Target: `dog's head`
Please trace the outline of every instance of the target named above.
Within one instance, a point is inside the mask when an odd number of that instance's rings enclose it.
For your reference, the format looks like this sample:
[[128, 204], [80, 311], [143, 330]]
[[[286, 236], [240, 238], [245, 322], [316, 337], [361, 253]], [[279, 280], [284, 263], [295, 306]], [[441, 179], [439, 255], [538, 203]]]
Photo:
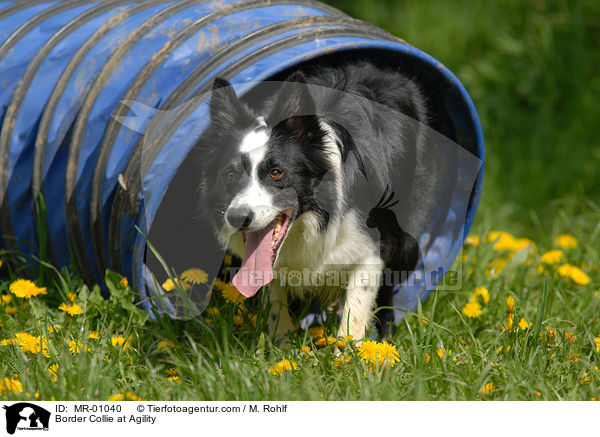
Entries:
[[[316, 115], [315, 103], [301, 73], [296, 73], [289, 78], [267, 105], [264, 113], [258, 114], [238, 99], [231, 85], [225, 80], [217, 78], [214, 82], [210, 104], [211, 123], [202, 141], [201, 156], [202, 179], [200, 192], [205, 210], [209, 214], [221, 242], [227, 244], [235, 239], [244, 242], [244, 258], [242, 268], [246, 267], [249, 274], [259, 273], [268, 276], [258, 284], [267, 284], [279, 252], [294, 221], [301, 215], [308, 212], [313, 212], [323, 227], [328, 223], [329, 213], [322, 203], [333, 203], [335, 187], [320, 189], [317, 197], [314, 189], [320, 184], [324, 175], [339, 163], [336, 141], [328, 125]], [[252, 296], [260, 287], [252, 286], [246, 287], [234, 280], [240, 292]]]

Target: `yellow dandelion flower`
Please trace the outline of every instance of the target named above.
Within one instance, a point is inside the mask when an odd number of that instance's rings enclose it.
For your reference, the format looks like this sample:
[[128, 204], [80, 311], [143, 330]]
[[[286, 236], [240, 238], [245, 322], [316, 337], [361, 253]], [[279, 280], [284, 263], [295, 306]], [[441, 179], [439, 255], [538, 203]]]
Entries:
[[547, 336], [551, 339], [555, 339], [558, 332], [551, 327], [546, 327], [546, 332]]
[[73, 304], [61, 303], [61, 305], [57, 308], [60, 310], [64, 311], [70, 315], [70, 316], [81, 315], [83, 311], [81, 306], [77, 304]]
[[427, 317], [423, 317], [422, 322], [426, 327], [429, 323], [429, 319]]
[[588, 275], [577, 267], [576, 267], [572, 269], [571, 274], [571, 278], [576, 284], [585, 286], [589, 284], [590, 283], [590, 279]]
[[539, 397], [543, 396], [542, 395], [540, 391], [536, 390], [534, 390], [534, 393]]
[[329, 336], [325, 336], [327, 337], [322, 337], [315, 340], [314, 342], [317, 347], [325, 347], [325, 346], [334, 344], [337, 342], [335, 337]]
[[591, 376], [586, 373], [588, 372], [584, 372], [581, 382], [583, 384], [589, 384], [587, 383], [591, 382]]
[[96, 331], [91, 331], [88, 336], [88, 339], [98, 340], [99, 338], [99, 333]]
[[488, 267], [485, 272], [486, 277], [492, 276], [496, 276], [502, 272], [506, 266], [508, 262], [506, 259], [502, 258], [495, 258], [489, 263]]
[[0, 382], [0, 393], [1, 393], [5, 390], [11, 391], [15, 393], [21, 393], [23, 392], [23, 388], [22, 384], [18, 379], [18, 377], [8, 378], [9, 377], [4, 377]]
[[216, 278], [213, 283], [213, 287], [217, 288], [218, 290], [222, 290], [229, 285], [231, 285], [231, 283], [228, 283], [223, 281], [218, 278]]
[[470, 235], [465, 238], [465, 243], [466, 245], [470, 245], [474, 247], [476, 247], [478, 246], [480, 241], [479, 236], [475, 235]]
[[353, 339], [352, 335], [347, 335], [342, 337], [336, 341], [336, 347], [337, 345], [338, 349], [343, 350], [347, 347], [347, 343], [351, 341]]
[[47, 329], [48, 333], [53, 333], [57, 331], [58, 330], [62, 329], [62, 326], [58, 324], [53, 324], [55, 325], [48, 326]]
[[13, 306], [8, 306], [4, 308], [5, 313], [11, 315], [13, 315], [17, 313], [17, 308]]
[[593, 339], [594, 342], [596, 347], [596, 352], [600, 352], [600, 336], [597, 337]]
[[122, 277], [122, 278], [119, 283], [119, 286], [122, 288], [127, 288], [129, 286], [127, 277]]
[[204, 312], [207, 317], [218, 316], [220, 313], [218, 308], [214, 307], [209, 307], [207, 308], [206, 308], [205, 312]]
[[34, 336], [30, 334], [25, 332], [15, 334], [15, 339], [2, 340], [2, 345], [10, 344], [14, 344], [20, 347], [23, 351], [28, 352], [34, 354], [41, 353], [45, 356], [49, 357], [48, 348], [48, 340], [39, 336]]
[[451, 349], [446, 349], [438, 348], [438, 350], [436, 352], [439, 358], [442, 359], [444, 356], [449, 355], [453, 352], [452, 351]]
[[208, 274], [203, 269], [199, 268], [192, 268], [184, 271], [181, 275], [183, 280], [193, 284], [200, 284], [207, 283], [208, 279]]
[[570, 277], [571, 269], [572, 266], [569, 264], [563, 264], [558, 268], [558, 272], [560, 276], [565, 277]]
[[57, 364], [52, 364], [48, 369], [48, 371], [50, 375], [53, 382], [56, 382], [58, 379], [58, 373], [59, 365]]
[[334, 366], [335, 368], [339, 368], [344, 365], [350, 363], [351, 359], [351, 357], [349, 356], [343, 356], [336, 358], [334, 361]]
[[82, 351], [83, 347], [83, 345], [81, 342], [71, 339], [72, 340], [68, 340], [68, 347], [70, 352], [74, 354], [78, 354]]
[[377, 359], [378, 353], [378, 343], [372, 340], [368, 340], [361, 343], [358, 349], [359, 357], [363, 360], [369, 363], [375, 363]]
[[122, 350], [131, 349], [131, 347], [126, 337], [120, 336], [115, 336], [110, 339], [112, 346], [116, 347], [120, 347]]
[[590, 284], [590, 279], [587, 274], [577, 267], [569, 264], [563, 264], [558, 268], [558, 272], [560, 276], [570, 278], [574, 282], [579, 285], [583, 285], [584, 286]]
[[488, 234], [487, 241], [494, 244], [492, 249], [496, 251], [511, 250], [515, 243], [516, 238], [507, 232], [501, 231], [492, 231]]
[[496, 388], [494, 383], [493, 382], [489, 382], [482, 388], [481, 392], [484, 396], [492, 394]]
[[308, 329], [308, 333], [313, 337], [323, 337], [325, 333], [325, 331], [323, 327], [317, 326], [318, 327], [313, 327]]
[[143, 400], [141, 397], [130, 392], [126, 392], [125, 395], [128, 401], [141, 401]]
[[74, 302], [76, 300], [77, 296], [75, 293], [71, 292], [67, 294], [67, 299], [68, 297], [69, 301]]
[[257, 315], [255, 314], [253, 314], [249, 316], [249, 322], [253, 325], [251, 326], [256, 326], [257, 320]]
[[573, 343], [575, 342], [577, 337], [576, 336], [574, 332], [565, 332], [565, 338], [569, 343]]
[[293, 361], [285, 360], [283, 360], [274, 366], [269, 369], [269, 373], [273, 374], [278, 376], [283, 374], [285, 372], [298, 369], [297, 368], [297, 364]]
[[19, 341], [15, 338], [10, 338], [8, 339], [3, 339], [0, 343], [0, 345], [5, 346], [9, 345], [13, 345], [17, 344], [17, 341]]
[[515, 311], [515, 300], [513, 296], [508, 296], [506, 299], [507, 311], [510, 313], [514, 313]]
[[123, 393], [117, 393], [108, 397], [107, 401], [123, 401], [125, 397]]
[[46, 288], [36, 286], [32, 281], [24, 279], [17, 279], [11, 283], [9, 287], [9, 291], [17, 297], [22, 298], [28, 299], [32, 297], [37, 296], [41, 294], [47, 294]]
[[426, 352], [425, 357], [424, 361], [426, 365], [427, 364], [430, 362], [431, 357], [429, 353], [427, 353]]
[[161, 340], [158, 344], [157, 346], [157, 350], [160, 351], [167, 352], [175, 348], [175, 345], [171, 342], [165, 340]]
[[474, 301], [470, 301], [463, 307], [462, 312], [464, 314], [468, 317], [471, 318], [475, 318], [479, 317], [482, 313], [482, 308], [480, 304], [478, 302]]
[[512, 331], [513, 329], [514, 318], [514, 314], [512, 313], [511, 312], [508, 316], [507, 322], [504, 324], [504, 328], [508, 331]]
[[167, 381], [179, 383], [181, 379], [180, 376], [171, 376], [167, 377]]
[[234, 285], [230, 284], [223, 288], [222, 291], [222, 295], [225, 299], [227, 301], [232, 303], [244, 301], [247, 298], [241, 294]]
[[301, 354], [308, 355], [311, 353], [311, 348], [309, 346], [305, 345], [303, 345], [302, 347], [301, 345], [300, 352]]
[[13, 299], [14, 296], [7, 294], [5, 294], [1, 296], [1, 301], [3, 305], [7, 305], [11, 303]]
[[560, 250], [551, 250], [546, 252], [541, 255], [541, 260], [543, 263], [552, 265], [557, 264], [562, 261], [562, 260], [564, 256], [564, 252]]
[[388, 366], [394, 367], [396, 362], [400, 361], [398, 352], [396, 346], [389, 343], [379, 343], [378, 348], [378, 361], [380, 365], [385, 362]]
[[480, 296], [482, 297], [485, 304], [489, 303], [490, 297], [489, 292], [487, 288], [485, 287], [480, 287], [476, 288], [472, 295], [473, 300]]
[[516, 239], [513, 245], [512, 250], [516, 252], [524, 249], [528, 247], [531, 247], [535, 249], [535, 245], [533, 241], [527, 238], [520, 238]]
[[[169, 278], [162, 284], [162, 288], [166, 291], [172, 291], [178, 288], [184, 291], [188, 291], [192, 288], [191, 284], [185, 281], [183, 281], [177, 278], [176, 278], [174, 282], [171, 278]], [[176, 285], [177, 283], [178, 287]]]
[[530, 324], [523, 316], [519, 322], [519, 326], [522, 330], [526, 329], [530, 327]]
[[578, 244], [578, 239], [568, 234], [561, 234], [554, 239], [554, 244], [559, 247], [563, 249], [572, 249], [576, 248]]

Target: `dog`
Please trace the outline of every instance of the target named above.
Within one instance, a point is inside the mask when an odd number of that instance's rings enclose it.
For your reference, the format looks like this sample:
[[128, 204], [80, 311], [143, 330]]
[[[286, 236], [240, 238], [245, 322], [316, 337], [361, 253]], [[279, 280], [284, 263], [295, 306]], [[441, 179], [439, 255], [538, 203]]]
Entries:
[[[209, 102], [210, 122], [198, 145], [201, 158], [199, 163], [200, 181], [198, 192], [201, 208], [212, 225], [221, 244], [244, 261], [232, 282], [243, 295], [251, 298], [263, 286], [269, 286], [271, 306], [268, 323], [270, 332], [280, 336], [294, 327], [288, 308], [290, 298], [308, 299], [315, 297], [327, 304], [344, 298], [338, 335], [364, 339], [376, 305], [381, 307], [376, 316], [377, 329], [382, 337], [389, 336], [394, 316], [392, 299], [394, 284], [380, 284], [384, 268], [410, 272], [420, 264], [421, 255], [417, 238], [427, 222], [433, 206], [428, 200], [435, 185], [435, 161], [422, 147], [428, 116], [426, 100], [417, 81], [396, 70], [377, 66], [367, 60], [332, 66], [294, 71], [273, 95], [254, 105], [240, 100], [227, 80], [215, 77]], [[306, 272], [298, 281], [299, 272]]]

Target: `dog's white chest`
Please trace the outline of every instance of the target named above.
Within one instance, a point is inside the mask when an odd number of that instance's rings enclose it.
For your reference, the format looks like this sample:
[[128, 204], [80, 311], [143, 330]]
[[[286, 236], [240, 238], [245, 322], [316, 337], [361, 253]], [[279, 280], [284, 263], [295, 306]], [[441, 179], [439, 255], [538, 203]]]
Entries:
[[309, 293], [323, 293], [335, 295], [342, 295], [348, 281], [348, 273], [354, 269], [367, 256], [376, 256], [380, 253], [360, 222], [355, 212], [351, 211], [335, 222], [330, 222], [325, 230], [320, 229], [315, 216], [310, 213], [304, 214], [295, 221], [286, 238], [274, 267], [277, 273], [276, 278], [282, 287], [298, 295]]

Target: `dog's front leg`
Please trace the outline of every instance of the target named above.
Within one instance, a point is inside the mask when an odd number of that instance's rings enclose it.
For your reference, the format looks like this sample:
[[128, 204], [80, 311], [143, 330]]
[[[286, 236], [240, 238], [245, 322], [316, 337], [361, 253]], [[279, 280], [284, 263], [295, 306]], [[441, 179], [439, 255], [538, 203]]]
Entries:
[[371, 318], [377, 295], [383, 263], [378, 257], [370, 257], [361, 264], [358, 264], [349, 274], [349, 280], [347, 288], [341, 323], [338, 336], [343, 336], [350, 335], [355, 340], [360, 340], [364, 338], [368, 323]]
[[288, 310], [287, 293], [282, 288], [280, 284], [273, 280], [269, 287], [270, 295], [270, 302], [271, 306], [268, 321], [269, 333], [280, 339], [284, 339], [285, 334], [295, 328]]

